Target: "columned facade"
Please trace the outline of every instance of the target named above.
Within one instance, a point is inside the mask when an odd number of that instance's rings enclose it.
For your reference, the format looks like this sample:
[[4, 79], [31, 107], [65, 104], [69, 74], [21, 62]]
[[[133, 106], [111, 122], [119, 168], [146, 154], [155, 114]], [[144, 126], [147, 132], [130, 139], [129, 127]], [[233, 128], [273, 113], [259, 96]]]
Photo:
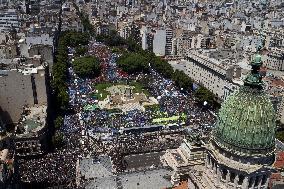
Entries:
[[258, 171], [250, 173], [243, 172], [239, 170], [230, 168], [230, 166], [229, 165], [225, 165], [218, 163], [216, 159], [210, 154], [208, 153], [206, 156], [205, 166], [208, 171], [204, 176], [214, 175], [208, 180], [210, 180], [214, 182], [213, 184], [217, 187], [221, 188], [232, 189], [265, 189], [268, 187], [268, 183], [270, 174], [270, 171]]

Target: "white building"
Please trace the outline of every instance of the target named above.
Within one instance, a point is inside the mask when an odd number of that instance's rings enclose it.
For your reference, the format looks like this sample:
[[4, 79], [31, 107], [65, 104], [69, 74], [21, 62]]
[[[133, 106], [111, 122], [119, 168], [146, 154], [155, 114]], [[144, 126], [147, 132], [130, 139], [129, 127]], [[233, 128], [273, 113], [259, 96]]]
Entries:
[[0, 30], [1, 32], [5, 31], [9, 31], [13, 28], [15, 28], [18, 32], [19, 26], [20, 28], [20, 23], [19, 18], [17, 14], [15, 9], [10, 9], [6, 10], [2, 10], [0, 13]]
[[141, 39], [142, 49], [144, 50], [148, 49], [147, 36], [148, 32], [148, 28], [146, 26], [142, 26], [142, 28], [140, 30]]
[[217, 98], [216, 100], [220, 102], [226, 99], [229, 94], [239, 87], [235, 80], [233, 81], [234, 78], [239, 78], [241, 75], [241, 69], [236, 66], [230, 66], [224, 67], [216, 60], [209, 59], [208, 57], [198, 54], [194, 52], [190, 52], [186, 58], [186, 60], [181, 61], [176, 64], [171, 63], [174, 68], [184, 71], [185, 73], [197, 83], [203, 86], [212, 92]]
[[154, 34], [153, 45], [153, 52], [156, 54], [154, 55], [161, 56], [165, 56], [166, 52], [166, 30], [156, 30], [156, 33]]
[[265, 56], [264, 57], [264, 65], [268, 68], [274, 70], [283, 71], [284, 69], [284, 50], [277, 48], [273, 48], [269, 51], [271, 52]]

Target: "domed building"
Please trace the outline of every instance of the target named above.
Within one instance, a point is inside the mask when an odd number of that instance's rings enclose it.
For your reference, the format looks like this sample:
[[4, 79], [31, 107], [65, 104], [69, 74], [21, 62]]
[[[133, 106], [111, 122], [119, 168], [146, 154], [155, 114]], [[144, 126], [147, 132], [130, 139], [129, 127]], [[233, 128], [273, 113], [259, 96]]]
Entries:
[[275, 119], [275, 112], [271, 102], [263, 90], [262, 76], [258, 73], [262, 62], [260, 55], [256, 55], [251, 63], [252, 68], [251, 72], [244, 81], [244, 85], [240, 89], [229, 96], [222, 106], [219, 112], [217, 124], [213, 132], [209, 142], [206, 147], [206, 155], [205, 166], [190, 172], [189, 188], [208, 189], [213, 189], [217, 188], [224, 189], [263, 189], [267, 188], [270, 175], [274, 170], [272, 166], [275, 160], [275, 130], [276, 126]]

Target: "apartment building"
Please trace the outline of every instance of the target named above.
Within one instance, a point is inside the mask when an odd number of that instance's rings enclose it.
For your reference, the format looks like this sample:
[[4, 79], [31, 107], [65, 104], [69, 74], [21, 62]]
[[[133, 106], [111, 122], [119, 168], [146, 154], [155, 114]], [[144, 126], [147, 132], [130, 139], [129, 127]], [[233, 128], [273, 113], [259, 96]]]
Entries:
[[172, 53], [172, 44], [173, 34], [173, 30], [171, 28], [167, 28], [166, 31], [166, 38], [165, 53], [167, 55], [171, 55]]
[[276, 48], [272, 48], [270, 49], [268, 54], [264, 56], [264, 65], [268, 68], [273, 70], [284, 71], [284, 50], [282, 49]]
[[0, 13], [0, 31], [2, 32], [9, 31], [13, 29], [16, 29], [18, 31], [20, 27], [20, 18], [19, 18], [15, 9], [9, 9], [7, 10], [1, 10]]
[[154, 33], [153, 46], [153, 52], [158, 56], [165, 56], [166, 54], [166, 30], [156, 30], [155, 35]]

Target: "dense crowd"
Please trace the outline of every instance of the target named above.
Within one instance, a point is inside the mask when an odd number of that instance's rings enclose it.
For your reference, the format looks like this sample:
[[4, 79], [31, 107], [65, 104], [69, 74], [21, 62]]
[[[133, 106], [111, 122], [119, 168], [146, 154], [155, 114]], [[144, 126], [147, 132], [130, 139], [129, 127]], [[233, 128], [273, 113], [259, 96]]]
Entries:
[[[196, 104], [196, 101], [191, 94], [176, 87], [172, 81], [164, 78], [151, 69], [149, 74], [142, 74], [129, 76], [118, 69], [116, 65], [117, 55], [112, 53], [108, 47], [100, 43], [94, 42], [90, 42], [88, 54], [97, 56], [101, 62], [102, 72], [101, 76], [95, 79], [79, 78], [70, 66], [69, 71], [70, 79], [68, 85], [68, 91], [70, 99], [70, 106], [73, 113], [66, 114], [64, 118], [64, 123], [60, 130], [63, 135], [66, 145], [63, 150], [56, 150], [56, 152], [48, 154], [39, 159], [28, 160], [19, 163], [19, 167], [22, 181], [29, 182], [47, 182], [66, 183], [71, 180], [75, 181], [76, 163], [78, 156], [86, 156], [101, 153], [111, 156], [116, 171], [123, 171], [124, 169], [122, 162], [123, 156], [132, 153], [140, 153], [154, 151], [161, 151], [170, 148], [175, 148], [180, 145], [182, 138], [180, 134], [170, 134], [171, 137], [164, 137], [158, 132], [153, 135], [146, 135], [142, 134], [136, 135], [120, 136], [119, 132], [121, 128], [134, 127], [142, 127], [152, 125], [152, 120], [160, 116], [161, 114], [168, 117], [182, 114], [186, 115], [185, 125], [213, 124], [215, 120], [214, 116], [206, 107], [202, 107]], [[95, 84], [99, 82], [118, 82], [116, 81], [127, 80], [135, 80], [143, 84], [150, 94], [158, 100], [159, 104], [158, 110], [146, 109], [146, 111], [135, 110], [115, 113], [110, 111], [97, 108], [90, 110], [85, 109], [86, 106], [98, 106], [98, 100], [96, 94]], [[109, 136], [102, 141], [101, 137], [95, 138], [98, 134], [105, 134]], [[70, 57], [71, 62], [73, 57]]]
[[71, 150], [63, 149], [63, 150], [53, 153], [48, 154], [40, 158], [36, 159], [24, 160], [19, 162], [19, 169], [23, 173], [25, 173], [21, 175], [21, 181], [29, 183], [33, 182], [42, 183], [48, 182], [49, 183], [59, 184], [71, 182], [75, 178], [76, 168], [76, 163], [79, 152], [78, 150]]

